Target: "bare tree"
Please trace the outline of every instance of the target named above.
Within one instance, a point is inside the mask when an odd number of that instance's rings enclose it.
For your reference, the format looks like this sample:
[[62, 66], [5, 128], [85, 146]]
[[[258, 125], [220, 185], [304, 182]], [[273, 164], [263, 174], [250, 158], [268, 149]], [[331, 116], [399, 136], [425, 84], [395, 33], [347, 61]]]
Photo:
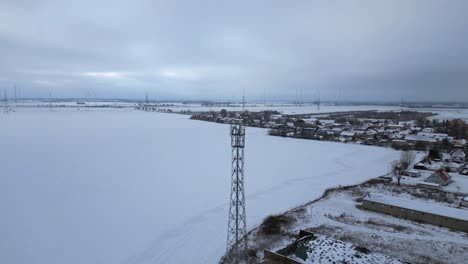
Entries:
[[415, 158], [415, 153], [412, 151], [403, 151], [402, 153], [401, 151], [400, 162], [400, 168], [403, 169], [408, 169], [409, 165], [410, 165], [414, 162]]
[[391, 174], [394, 175], [397, 180], [398, 185], [400, 185], [400, 181], [402, 176], [401, 172], [400, 161], [396, 160], [391, 163]]
[[402, 151], [400, 156], [400, 160], [393, 161], [391, 164], [391, 173], [396, 177], [398, 185], [400, 185], [400, 183], [402, 176], [402, 171], [408, 169], [409, 165], [410, 165], [414, 162], [415, 158], [415, 153], [412, 151]]

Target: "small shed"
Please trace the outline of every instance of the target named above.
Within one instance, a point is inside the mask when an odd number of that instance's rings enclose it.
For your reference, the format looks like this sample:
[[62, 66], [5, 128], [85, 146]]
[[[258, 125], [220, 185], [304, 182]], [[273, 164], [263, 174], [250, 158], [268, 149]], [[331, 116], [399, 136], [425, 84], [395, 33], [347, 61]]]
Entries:
[[466, 157], [465, 152], [464, 153], [463, 149], [455, 149], [451, 154], [451, 160], [454, 162], [464, 162]]
[[348, 139], [354, 138], [355, 134], [355, 132], [353, 131], [344, 131], [340, 133], [340, 136], [346, 138], [350, 138]]
[[453, 182], [450, 175], [444, 170], [442, 169], [440, 169], [436, 171], [424, 181], [427, 182], [439, 184], [443, 186], [445, 186], [452, 182]]
[[464, 175], [468, 175], [468, 167], [464, 167], [459, 173], [459, 174]]

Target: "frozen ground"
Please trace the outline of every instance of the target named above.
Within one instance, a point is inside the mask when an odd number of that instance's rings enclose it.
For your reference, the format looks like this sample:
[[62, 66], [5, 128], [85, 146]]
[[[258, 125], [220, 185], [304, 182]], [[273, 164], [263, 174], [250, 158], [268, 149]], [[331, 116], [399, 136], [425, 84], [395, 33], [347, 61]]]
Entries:
[[[293, 114], [316, 113], [325, 113], [341, 111], [365, 111], [369, 110], [392, 111], [399, 111], [402, 109], [398, 106], [369, 105], [346, 105], [340, 106], [332, 104], [322, 104], [319, 109], [316, 105], [306, 105], [300, 106], [292, 104], [281, 104], [261, 105], [263, 104], [251, 105], [249, 104], [244, 108], [250, 111], [263, 111], [268, 110], [272, 111], [275, 110], [285, 114]], [[204, 111], [219, 111], [224, 108], [225, 109], [235, 111], [241, 111], [242, 109], [240, 105], [237, 107], [208, 107], [197, 105], [179, 105], [175, 107], [163, 107], [166, 108], [170, 108], [176, 111], [181, 110]]]
[[[289, 220], [283, 222], [283, 231], [276, 234], [272, 233], [266, 233], [263, 225], [256, 229], [250, 234], [251, 248], [257, 248], [257, 258], [262, 259], [262, 249], [266, 248], [275, 251], [284, 247], [292, 242], [300, 230], [306, 230], [316, 234], [320, 234], [367, 248], [373, 252], [381, 253], [412, 263], [468, 263], [468, 234], [428, 224], [424, 224], [358, 208], [361, 198], [370, 192], [399, 197], [416, 202], [430, 203], [439, 206], [457, 207], [461, 196], [449, 193], [434, 193], [430, 190], [417, 188], [413, 186], [399, 186], [389, 183], [370, 183], [344, 190], [334, 190], [318, 201], [297, 208], [288, 212], [280, 217]], [[378, 261], [370, 263], [382, 263]]]
[[[187, 116], [133, 111], [46, 111], [34, 112], [29, 110], [0, 115], [0, 212], [0, 263], [19, 264], [59, 264], [158, 263], [216, 263], [225, 250], [227, 212], [230, 184], [230, 144], [227, 125], [189, 120]], [[332, 186], [354, 184], [387, 172], [389, 162], [398, 158], [398, 153], [388, 149], [348, 144], [291, 139], [266, 136], [266, 130], [247, 128], [246, 169], [247, 217], [249, 229], [257, 225], [268, 215], [281, 212], [320, 196], [324, 190]]]
[[468, 109], [461, 109], [453, 108], [455, 109], [445, 108], [417, 108], [416, 107], [417, 111], [421, 111], [426, 112], [424, 111], [431, 112], [439, 114], [430, 118], [434, 119], [447, 120], [457, 119], [461, 119], [467, 122], [468, 122]]

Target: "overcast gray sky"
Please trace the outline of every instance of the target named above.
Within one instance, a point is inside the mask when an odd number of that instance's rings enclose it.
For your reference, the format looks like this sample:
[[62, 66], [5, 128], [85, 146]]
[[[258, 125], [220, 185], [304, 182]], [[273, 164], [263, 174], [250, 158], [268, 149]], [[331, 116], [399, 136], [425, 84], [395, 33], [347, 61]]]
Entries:
[[204, 99], [240, 99], [243, 89], [250, 100], [263, 98], [264, 92], [269, 100], [294, 99], [297, 89], [302, 89], [305, 100], [314, 100], [319, 93], [323, 101], [337, 99], [341, 91], [342, 98], [349, 100], [411, 100], [468, 101], [468, 0], [437, 0], [281, 1], [223, 1], [215, 0], [179, 1], [98, 1], [0, 0], [0, 88], [9, 88], [10, 95], [15, 82], [24, 97], [48, 97], [50, 92], [56, 97], [84, 97], [89, 96], [131, 98], [143, 98], [146, 91], [154, 98]]

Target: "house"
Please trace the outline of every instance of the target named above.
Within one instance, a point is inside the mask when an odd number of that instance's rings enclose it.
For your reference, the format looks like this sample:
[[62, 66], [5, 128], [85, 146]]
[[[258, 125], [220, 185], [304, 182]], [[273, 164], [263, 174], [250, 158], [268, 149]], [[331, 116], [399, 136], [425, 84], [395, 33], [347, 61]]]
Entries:
[[387, 128], [394, 130], [400, 130], [404, 129], [404, 125], [392, 124], [390, 124], [386, 126], [389, 127]]
[[439, 184], [443, 186], [445, 186], [452, 182], [453, 182], [450, 175], [444, 170], [442, 169], [440, 169], [436, 171], [424, 181], [427, 182]]
[[463, 166], [462, 164], [453, 162], [449, 162], [449, 163], [444, 164], [444, 167], [450, 172], [457, 172], [461, 170]]
[[271, 121], [267, 122], [264, 126], [264, 127], [269, 128], [271, 128], [275, 126], [277, 124], [275, 122]]
[[434, 129], [432, 128], [423, 128], [421, 131], [421, 132], [426, 133], [433, 133], [434, 131]]
[[462, 200], [461, 199], [460, 206], [464, 207], [468, 207], [468, 196], [465, 196]]
[[459, 148], [464, 148], [467, 144], [467, 140], [463, 139], [458, 139], [453, 141], [454, 147]]
[[448, 134], [444, 133], [430, 133], [420, 132], [416, 135], [421, 136], [428, 137], [436, 140], [437, 141], [441, 141], [445, 139], [450, 140], [448, 141], [453, 141], [453, 137], [449, 137]]
[[314, 118], [306, 118], [308, 119], [303, 119], [304, 122], [309, 125], [315, 125], [317, 123], [318, 119]]
[[459, 174], [464, 175], [468, 175], [468, 167], [464, 167], [459, 173]]
[[456, 162], [464, 162], [466, 157], [466, 156], [465, 152], [461, 149], [457, 149], [453, 151], [452, 150], [451, 157], [451, 161]]
[[413, 120], [409, 121], [399, 121], [398, 124], [400, 125], [409, 126], [413, 126], [415, 123], [415, 121]]
[[[275, 252], [270, 250], [264, 249], [263, 254], [263, 259], [260, 263], [269, 264], [290, 264], [313, 263], [347, 263], [351, 264], [364, 263], [376, 263], [376, 259], [380, 263], [385, 263], [402, 264], [405, 263], [393, 257], [387, 256], [380, 253], [375, 253], [364, 247], [359, 247], [348, 242], [337, 240], [333, 238], [318, 234], [311, 233], [307, 231], [300, 230], [299, 236], [297, 238], [294, 242]], [[308, 254], [309, 252], [313, 252], [313, 254]]]
[[339, 127], [335, 127], [331, 129], [336, 136], [340, 135], [343, 130], [343, 128]]
[[322, 125], [327, 125], [325, 126], [329, 125], [333, 125], [335, 122], [335, 120], [331, 120], [323, 119], [318, 121], [320, 122], [319, 123]]
[[429, 143], [435, 143], [436, 141], [436, 140], [427, 136], [421, 135], [417, 134], [419, 135], [406, 135], [405, 138], [406, 141], [412, 143], [422, 142]]
[[342, 131], [340, 134], [341, 137], [345, 138], [350, 140], [354, 138], [355, 134], [355, 132], [353, 131]]
[[441, 161], [446, 162], [450, 162], [452, 158], [450, 154], [448, 153], [440, 153], [441, 159]]

